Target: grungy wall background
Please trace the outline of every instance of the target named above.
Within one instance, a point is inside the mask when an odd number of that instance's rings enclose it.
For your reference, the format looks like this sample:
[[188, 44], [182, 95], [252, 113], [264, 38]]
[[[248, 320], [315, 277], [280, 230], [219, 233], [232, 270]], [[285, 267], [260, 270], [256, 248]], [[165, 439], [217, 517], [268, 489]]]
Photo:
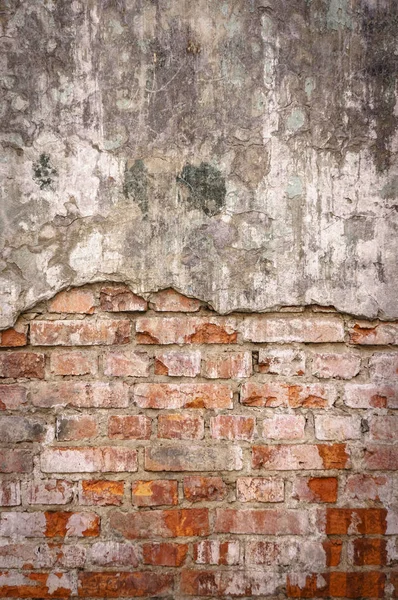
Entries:
[[208, 302], [222, 314], [234, 310], [263, 311], [286, 305], [330, 305], [350, 314], [387, 319], [398, 318], [397, 237], [397, 48], [398, 6], [394, 0], [146, 0], [92, 0], [64, 2], [49, 0], [2, 0], [1, 5], [1, 190], [0, 327], [10, 326], [18, 313], [68, 286], [98, 281], [123, 281], [142, 295], [168, 286]]

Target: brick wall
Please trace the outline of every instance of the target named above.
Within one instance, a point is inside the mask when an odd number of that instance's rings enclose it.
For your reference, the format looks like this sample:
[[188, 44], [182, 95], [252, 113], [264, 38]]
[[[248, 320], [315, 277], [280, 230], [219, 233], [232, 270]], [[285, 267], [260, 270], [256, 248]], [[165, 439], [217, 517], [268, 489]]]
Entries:
[[397, 496], [398, 436], [398, 323], [361, 323], [327, 309], [284, 310], [279, 313], [219, 316], [201, 302], [167, 291], [152, 295], [148, 302], [117, 285], [98, 285], [64, 292], [20, 318], [14, 329], [0, 333], [0, 389], [0, 598], [244, 597], [275, 598], [398, 598], [398, 500]]

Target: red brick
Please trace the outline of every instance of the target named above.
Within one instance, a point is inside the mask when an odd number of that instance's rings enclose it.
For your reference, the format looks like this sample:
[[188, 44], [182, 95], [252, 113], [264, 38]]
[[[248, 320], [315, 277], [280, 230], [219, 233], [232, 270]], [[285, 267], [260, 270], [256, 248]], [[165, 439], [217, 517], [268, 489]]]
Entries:
[[0, 534], [4, 537], [12, 537], [16, 536], [27, 537], [63, 537], [67, 536], [72, 537], [91, 537], [99, 535], [100, 520], [97, 514], [86, 512], [4, 512], [1, 513], [0, 528]]
[[232, 318], [214, 317], [174, 317], [158, 318], [142, 317], [137, 319], [136, 326], [137, 335], [136, 336], [137, 342], [141, 344], [210, 344], [214, 343], [221, 344], [229, 344], [236, 343], [237, 339], [237, 333], [236, 320]]
[[267, 439], [278, 439], [294, 440], [303, 439], [305, 436], [305, 428], [306, 420], [304, 416], [300, 415], [279, 414], [264, 420], [263, 425], [263, 437]]
[[124, 344], [130, 342], [130, 331], [131, 325], [129, 320], [107, 320], [103, 319], [98, 321], [71, 320], [49, 321], [35, 321], [30, 324], [30, 336], [31, 344], [35, 346], [82, 346], [101, 345]]
[[110, 416], [108, 422], [108, 435], [110, 439], [149, 439], [151, 435], [151, 419], [144, 415], [121, 415], [119, 416]]
[[331, 440], [342, 441], [352, 439], [360, 439], [362, 435], [361, 430], [361, 420], [360, 416], [347, 416], [329, 415], [315, 415], [315, 435], [318, 440]]
[[265, 468], [269, 470], [336, 469], [343, 469], [349, 467], [349, 455], [347, 454], [345, 444], [319, 445], [306, 445], [287, 445], [253, 446], [252, 465], [254, 469]]
[[398, 416], [390, 416], [372, 416], [369, 421], [369, 425], [370, 429], [369, 433], [372, 440], [382, 440], [394, 442], [397, 438], [398, 428]]
[[168, 510], [155, 510], [126, 513], [118, 511], [111, 512], [110, 521], [111, 528], [128, 539], [145, 538], [150, 538], [157, 536], [162, 538], [177, 537], [206, 536], [210, 534], [208, 509], [203, 508], [193, 509]]
[[30, 473], [33, 469], [33, 457], [31, 452], [26, 450], [12, 449], [0, 449], [0, 473]]
[[194, 544], [193, 549], [193, 558], [196, 564], [207, 564], [231, 566], [239, 564], [241, 559], [239, 542], [235, 541], [204, 540]]
[[259, 369], [260, 373], [267, 373], [281, 375], [286, 377], [297, 376], [301, 376], [305, 374], [305, 356], [304, 352], [289, 348], [261, 348], [259, 352]]
[[374, 565], [381, 566], [385, 566], [387, 561], [386, 540], [373, 538], [357, 538], [351, 542], [348, 552], [348, 556], [352, 558], [352, 564], [359, 566], [369, 566]]
[[324, 353], [314, 355], [312, 365], [312, 374], [319, 378], [326, 378], [349, 379], [353, 378], [359, 373], [361, 365], [361, 361], [360, 357], [353, 354], [345, 353]]
[[10, 328], [1, 332], [0, 333], [0, 347], [21, 347], [27, 345], [27, 336], [28, 326], [22, 323], [18, 323], [20, 324], [16, 324], [14, 328]]
[[124, 352], [109, 352], [104, 358], [104, 374], [108, 376], [129, 377], [148, 377], [149, 375], [150, 360], [147, 354], [136, 352], [126, 351]]
[[0, 410], [17, 410], [22, 407], [27, 403], [27, 391], [24, 387], [16, 385], [0, 385]]
[[275, 343], [287, 343], [296, 342], [313, 343], [340, 342], [344, 341], [344, 326], [343, 322], [340, 318], [330, 317], [308, 317], [304, 316], [296, 317], [280, 317], [253, 316], [245, 318], [242, 327], [243, 340], [258, 343], [270, 342]]
[[19, 481], [2, 480], [4, 481], [0, 481], [0, 506], [16, 506], [21, 504], [21, 500], [20, 485]]
[[188, 352], [174, 351], [170, 351], [166, 352], [157, 352], [155, 360], [155, 375], [166, 375], [174, 377], [178, 376], [189, 377], [195, 377], [200, 373], [201, 359], [201, 352], [199, 351]]
[[385, 381], [387, 384], [398, 381], [398, 353], [377, 353], [370, 358], [369, 367], [371, 378], [375, 381]]
[[28, 504], [37, 505], [62, 505], [70, 503], [73, 499], [74, 483], [66, 480], [40, 480], [38, 481], [31, 481], [26, 483], [26, 500]]
[[319, 502], [334, 503], [337, 501], [338, 481], [336, 477], [299, 477], [294, 480], [292, 495], [292, 497], [300, 501], [309, 502]]
[[32, 542], [24, 539], [22, 543], [12, 543], [9, 539], [5, 545], [0, 545], [0, 568], [29, 570], [34, 569], [63, 568], [71, 569], [84, 567], [86, 558], [86, 550], [84, 546], [75, 542], [69, 546], [63, 543], [42, 543]]
[[97, 372], [97, 364], [98, 360], [97, 355], [89, 352], [69, 350], [70, 351], [57, 352], [53, 352], [50, 357], [50, 367], [52, 372], [56, 375], [84, 375], [88, 374], [95, 375]]
[[373, 508], [358, 508], [354, 509], [346, 508], [326, 508], [326, 526], [325, 533], [328, 535], [352, 535], [359, 534], [363, 535], [374, 534], [384, 534], [386, 531], [386, 522], [387, 512], [385, 509]]
[[155, 311], [164, 312], [196, 312], [200, 309], [201, 303], [199, 300], [187, 297], [172, 289], [166, 289], [151, 295], [150, 302], [152, 304]]
[[48, 312], [59, 313], [70, 313], [91, 314], [94, 312], [96, 303], [94, 293], [90, 290], [86, 290], [75, 288], [74, 289], [66, 290], [59, 293], [51, 300], [48, 303]]
[[327, 573], [310, 575], [288, 575], [288, 580], [287, 591], [288, 597], [297, 598], [380, 598], [384, 597], [385, 574], [378, 572], [354, 572], [350, 573], [340, 572]]
[[337, 397], [337, 392], [334, 387], [320, 384], [294, 385], [276, 382], [268, 383], [261, 383], [249, 382], [242, 385], [241, 396], [241, 403], [245, 405], [259, 407], [288, 407], [297, 408], [301, 407], [312, 408], [320, 408], [332, 406]]
[[143, 559], [143, 564], [157, 566], [180, 567], [185, 562], [188, 551], [188, 545], [185, 544], [166, 543], [147, 543], [142, 545]]
[[126, 572], [81, 572], [78, 576], [78, 597], [91, 598], [149, 597], [167, 594], [173, 592], [174, 575], [167, 573], [156, 573], [152, 571]]
[[101, 288], [100, 299], [100, 305], [102, 310], [108, 312], [139, 312], [147, 310], [147, 302], [141, 297], [133, 293], [128, 287], [121, 285], [114, 286], [109, 286]]
[[242, 510], [220, 508], [216, 510], [214, 533], [270, 535], [306, 535], [310, 532], [311, 528], [309, 523], [307, 511], [284, 509], [246, 509]]
[[212, 437], [216, 439], [237, 440], [250, 441], [254, 438], [255, 418], [239, 415], [219, 415], [210, 419], [210, 428]]
[[361, 474], [353, 474], [348, 477], [345, 486], [345, 492], [348, 499], [358, 500], [365, 502], [372, 501], [383, 502], [384, 504], [388, 504], [392, 494], [392, 481], [390, 477], [384, 474], [377, 475]]
[[178, 483], [174, 480], [153, 480], [149, 481], [134, 481], [132, 484], [132, 504], [140, 507], [147, 506], [176, 505], [178, 504]]
[[271, 573], [266, 576], [259, 571], [247, 570], [248, 571], [232, 570], [221, 570], [183, 570], [181, 576], [181, 590], [183, 594], [195, 596], [222, 597], [222, 598], [239, 597], [274, 596], [278, 591], [279, 587], [283, 585], [284, 581], [284, 576]]
[[158, 420], [158, 438], [173, 439], [202, 439], [204, 435], [204, 422], [202, 417], [188, 413], [188, 414], [159, 415]]
[[174, 445], [145, 448], [145, 470], [152, 471], [224, 471], [240, 470], [242, 467], [242, 449], [234, 445], [210, 446], [190, 445]]
[[22, 574], [14, 571], [0, 573], [0, 598], [6, 598], [35, 599], [42, 600], [46, 598], [68, 598], [74, 596], [75, 586], [73, 574], [53, 572], [49, 573], [26, 572]]
[[92, 564], [102, 566], [109, 566], [113, 567], [118, 566], [122, 566], [137, 567], [139, 563], [136, 547], [129, 543], [123, 543], [112, 541], [106, 541], [104, 542], [96, 542], [90, 547], [89, 554], [89, 559]]
[[200, 383], [195, 384], [191, 383], [173, 384], [153, 384], [137, 384], [134, 389], [134, 402], [141, 408], [175, 409], [184, 408], [232, 408], [232, 389], [226, 384]]
[[384, 446], [368, 445], [365, 450], [364, 461], [367, 469], [372, 470], [398, 470], [398, 446]]
[[101, 472], [133, 472], [137, 470], [137, 451], [129, 448], [119, 447], [95, 447], [73, 448], [64, 447], [60, 448], [46, 448], [41, 455], [41, 468], [43, 472], [66, 473]]
[[341, 561], [341, 555], [343, 547], [343, 543], [341, 540], [333, 539], [327, 539], [322, 542], [322, 544], [326, 557], [326, 566], [331, 567], [339, 566]]
[[92, 480], [83, 480], [80, 482], [79, 499], [79, 503], [82, 505], [91, 505], [106, 506], [110, 505], [119, 506], [123, 503], [124, 489], [124, 481]]
[[246, 477], [244, 478], [239, 478], [236, 483], [237, 485], [237, 499], [242, 502], [284, 502], [284, 483], [282, 479], [270, 478], [258, 478]]
[[183, 484], [184, 494], [185, 498], [191, 502], [212, 501], [221, 501], [225, 499], [227, 494], [227, 486], [220, 477], [208, 477], [193, 476], [184, 478]]
[[129, 388], [125, 383], [119, 382], [106, 383], [100, 382], [93, 383], [80, 381], [78, 382], [63, 381], [58, 383], [43, 382], [31, 387], [31, 391], [32, 405], [43, 408], [52, 408], [56, 406], [67, 406], [79, 408], [127, 408], [129, 404]]
[[69, 441], [89, 439], [97, 436], [98, 432], [98, 426], [96, 418], [89, 415], [70, 415], [57, 418], [56, 427], [56, 436], [59, 441]]
[[344, 402], [348, 407], [355, 408], [398, 408], [398, 386], [394, 386], [378, 384], [349, 384], [345, 386], [344, 395]]
[[43, 421], [36, 419], [30, 419], [20, 416], [0, 416], [0, 439], [2, 443], [15, 443], [24, 442], [43, 441], [46, 433], [47, 429]]
[[5, 352], [0, 354], [0, 378], [19, 378], [40, 379], [44, 379], [44, 374], [45, 358], [43, 354], [28, 352]]
[[209, 355], [205, 358], [202, 373], [203, 377], [212, 379], [225, 378], [223, 379], [244, 378], [250, 377], [252, 373], [252, 355], [250, 351], [225, 353], [216, 355], [214, 354]]
[[350, 343], [360, 345], [398, 345], [398, 325], [395, 323], [379, 323], [375, 325], [368, 323], [360, 322], [362, 323], [357, 323], [351, 327], [349, 331]]

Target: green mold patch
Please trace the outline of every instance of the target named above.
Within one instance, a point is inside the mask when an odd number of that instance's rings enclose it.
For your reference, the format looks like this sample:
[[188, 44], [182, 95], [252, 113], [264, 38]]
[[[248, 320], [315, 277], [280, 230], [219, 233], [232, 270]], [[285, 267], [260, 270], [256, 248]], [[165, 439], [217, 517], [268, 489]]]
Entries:
[[57, 169], [51, 165], [50, 158], [49, 154], [42, 153], [37, 161], [33, 165], [33, 178], [41, 190], [53, 189], [55, 180], [58, 175]]
[[128, 199], [132, 199], [137, 202], [141, 210], [145, 215], [148, 211], [148, 173], [143, 160], [137, 159], [129, 168], [127, 162], [125, 168], [123, 190], [124, 196]]
[[196, 208], [202, 210], [206, 215], [211, 216], [215, 215], [220, 212], [225, 204], [226, 192], [226, 187], [225, 180], [220, 171], [209, 164], [203, 162], [198, 166], [186, 164], [176, 179], [184, 188], [183, 197], [192, 208]]

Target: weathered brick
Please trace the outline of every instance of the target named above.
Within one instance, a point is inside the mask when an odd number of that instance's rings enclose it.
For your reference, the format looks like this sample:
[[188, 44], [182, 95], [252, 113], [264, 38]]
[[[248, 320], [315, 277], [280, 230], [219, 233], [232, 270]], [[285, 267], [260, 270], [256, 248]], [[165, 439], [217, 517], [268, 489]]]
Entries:
[[22, 543], [12, 543], [10, 539], [7, 539], [6, 544], [0, 544], [0, 568], [11, 569], [22, 569], [26, 570], [33, 569], [62, 568], [72, 569], [84, 567], [86, 559], [86, 550], [84, 546], [75, 542], [69, 546], [64, 543], [56, 543], [52, 542], [48, 543], [40, 542], [40, 543], [29, 541], [25, 538]]
[[74, 483], [69, 481], [56, 479], [54, 480], [43, 480], [26, 482], [23, 487], [27, 504], [38, 505], [62, 505], [70, 503], [73, 499]]
[[387, 384], [398, 381], [398, 353], [376, 353], [369, 359], [369, 366], [371, 378], [375, 381], [386, 382]]
[[110, 312], [141, 312], [147, 310], [147, 302], [141, 297], [133, 293], [128, 287], [121, 285], [117, 285], [113, 286], [107, 286], [102, 288], [100, 294], [100, 306], [103, 311]]
[[311, 575], [293, 574], [288, 575], [287, 593], [288, 597], [295, 598], [378, 598], [384, 597], [385, 574], [378, 572], [339, 572], [335, 572]]
[[304, 316], [296, 317], [283, 317], [251, 316], [244, 319], [241, 329], [244, 340], [259, 343], [287, 343], [296, 342], [313, 343], [340, 342], [344, 341], [344, 325], [342, 319], [335, 317], [308, 317]]
[[70, 313], [91, 314], [94, 312], [96, 303], [94, 293], [90, 290], [86, 290], [75, 288], [74, 289], [66, 290], [59, 293], [51, 300], [48, 303], [48, 311], [54, 313]]
[[227, 494], [227, 487], [221, 477], [209, 477], [192, 476], [184, 478], [183, 483], [184, 494], [185, 498], [191, 502], [212, 501], [220, 501], [225, 499]]
[[151, 571], [128, 572], [124, 571], [115, 573], [110, 571], [104, 572], [86, 572], [79, 573], [78, 578], [78, 597], [90, 598], [153, 597], [173, 592], [174, 575], [168, 573], [158, 573]]
[[18, 323], [12, 328], [7, 329], [0, 332], [0, 347], [21, 347], [27, 345], [28, 342], [27, 337], [28, 328], [27, 324], [22, 323]]
[[306, 502], [318, 502], [334, 503], [337, 501], [338, 481], [336, 477], [298, 477], [294, 480], [292, 494], [292, 498]]
[[314, 355], [312, 365], [312, 374], [319, 378], [327, 378], [350, 379], [354, 377], [359, 373], [361, 365], [361, 358], [356, 355], [348, 353], [324, 353]]
[[146, 353], [138, 352], [125, 351], [123, 352], [109, 352], [104, 358], [104, 374], [108, 376], [129, 377], [148, 377], [149, 373], [150, 361], [149, 357]]
[[297, 376], [301, 376], [305, 374], [305, 353], [296, 349], [284, 348], [261, 348], [259, 352], [259, 371], [262, 373], [267, 373], [281, 375], [286, 377]]
[[357, 566], [373, 565], [382, 566], [386, 566], [387, 559], [386, 540], [373, 538], [358, 538], [349, 543], [349, 545], [347, 553], [351, 563]]
[[364, 461], [367, 469], [372, 470], [398, 470], [398, 446], [384, 446], [368, 445], [365, 450]]
[[21, 598], [42, 600], [46, 598], [68, 598], [75, 594], [75, 584], [73, 574], [57, 572], [46, 573], [28, 572], [20, 573], [13, 571], [9, 571], [0, 573], [0, 598]]
[[154, 309], [159, 312], [197, 312], [200, 308], [201, 304], [199, 300], [187, 297], [172, 289], [168, 289], [155, 293], [150, 296], [150, 302]]
[[280, 538], [276, 541], [248, 541], [245, 546], [245, 561], [247, 565], [252, 567], [259, 565], [269, 567], [290, 567], [300, 568], [306, 571], [319, 570], [324, 569], [327, 565], [327, 560], [324, 547], [322, 542], [317, 540], [309, 540], [303, 537], [296, 539], [282, 539]]
[[210, 429], [212, 437], [216, 439], [237, 440], [250, 441], [254, 438], [255, 418], [239, 415], [219, 415], [210, 419]]
[[143, 344], [211, 344], [215, 343], [220, 344], [229, 344], [236, 343], [237, 339], [237, 327], [235, 319], [227, 317], [176, 317], [158, 318], [142, 317], [137, 319], [136, 326], [136, 338], [138, 343]]
[[43, 441], [47, 428], [45, 424], [42, 420], [30, 418], [29, 419], [21, 416], [16, 416], [0, 416], [0, 440], [4, 443], [8, 443]]
[[386, 532], [387, 524], [387, 512], [385, 509], [373, 508], [358, 508], [354, 509], [348, 508], [333, 508], [326, 508], [326, 518], [325, 533], [328, 535], [367, 535], [372, 534], [381, 535]]
[[141, 408], [175, 409], [184, 408], [232, 408], [232, 389], [226, 384], [201, 383], [161, 384], [151, 383], [153, 384], [137, 384], [134, 388], [134, 402]]
[[207, 355], [203, 362], [202, 375], [206, 378], [215, 379], [222, 378], [226, 379], [241, 378], [247, 378], [251, 376], [252, 372], [252, 355], [250, 351], [245, 351], [243, 352], [234, 352], [218, 354], [213, 354]]
[[56, 436], [59, 441], [67, 441], [89, 439], [95, 437], [98, 433], [98, 425], [95, 417], [88, 415], [69, 415], [58, 417], [56, 423]]
[[188, 551], [188, 544], [181, 544], [162, 542], [164, 543], [147, 543], [142, 545], [143, 560], [143, 564], [150, 565], [159, 566], [180, 567], [185, 562]]
[[51, 353], [50, 358], [50, 367], [52, 372], [56, 375], [84, 375], [88, 374], [95, 375], [97, 372], [97, 368], [98, 358], [96, 354], [89, 352], [74, 350], [67, 350], [69, 351], [55, 352]]
[[195, 377], [200, 373], [201, 361], [201, 352], [199, 351], [185, 352], [179, 351], [157, 352], [155, 358], [155, 375], [166, 375], [174, 377]]
[[121, 415], [119, 416], [111, 416], [108, 420], [108, 435], [110, 439], [149, 439], [151, 435], [151, 419], [144, 415]]
[[344, 404], [351, 408], [398, 408], [398, 385], [368, 384], [346, 384], [344, 392]]
[[349, 328], [350, 343], [360, 345], [398, 345], [398, 324], [394, 323], [379, 323], [373, 326], [371, 323], [361, 322], [353, 325]]
[[137, 470], [137, 453], [134, 449], [119, 447], [101, 447], [71, 448], [64, 447], [60, 448], [46, 448], [41, 455], [41, 468], [43, 472], [66, 473], [101, 472], [133, 472]]
[[18, 481], [4, 480], [0, 482], [0, 506], [17, 506], [21, 504], [20, 482]]
[[17, 378], [40, 379], [44, 378], [45, 357], [42, 353], [27, 352], [4, 352], [0, 353], [0, 378]]
[[100, 542], [96, 542], [90, 547], [88, 557], [90, 562], [95, 565], [104, 566], [128, 566], [137, 567], [139, 563], [139, 559], [137, 549], [133, 544], [127, 543], [123, 543], [111, 541]]
[[31, 451], [16, 449], [0, 449], [0, 473], [30, 473], [33, 469], [33, 457]]
[[273, 573], [269, 573], [266, 577], [258, 570], [187, 570], [183, 570], [181, 576], [181, 590], [183, 594], [195, 596], [222, 597], [243, 597], [270, 596], [276, 594], [278, 589], [284, 583], [284, 576]]
[[98, 536], [100, 521], [97, 514], [86, 512], [33, 512], [29, 513], [25, 512], [3, 512], [0, 516], [0, 535], [4, 537], [12, 537], [16, 536], [29, 537], [89, 537]]
[[340, 565], [343, 546], [343, 542], [340, 540], [332, 538], [328, 538], [322, 542], [322, 545], [325, 553], [326, 559], [326, 566], [331, 567], [335, 567]]
[[279, 439], [294, 440], [303, 439], [305, 436], [305, 427], [306, 421], [303, 415], [278, 414], [263, 421], [263, 437], [267, 439]]
[[397, 439], [398, 431], [398, 416], [387, 415], [389, 416], [372, 416], [369, 420], [369, 429], [370, 438], [373, 440], [395, 441]]
[[79, 503], [82, 505], [91, 505], [106, 506], [110, 505], [119, 506], [123, 503], [124, 489], [124, 481], [92, 480], [81, 480], [79, 488]]
[[27, 389], [21, 386], [17, 385], [0, 385], [0, 410], [17, 410], [22, 407], [27, 403]]
[[345, 485], [345, 492], [348, 499], [365, 502], [372, 501], [382, 502], [388, 504], [392, 494], [392, 479], [387, 475], [383, 474], [377, 475], [372, 475], [360, 473], [348, 476]]
[[209, 447], [190, 444], [189, 446], [175, 445], [145, 448], [145, 469], [149, 471], [224, 471], [240, 470], [242, 467], [242, 449], [236, 446], [214, 446]]
[[328, 445], [324, 444], [312, 445], [307, 445], [283, 445], [261, 446], [254, 446], [252, 452], [252, 465], [254, 469], [265, 468], [269, 470], [335, 469], [344, 469], [349, 467], [349, 455], [347, 454], [345, 444], [336, 444]]
[[202, 508], [197, 509], [191, 508], [192, 509], [168, 510], [155, 510], [140, 512], [127, 513], [119, 511], [112, 512], [110, 518], [110, 527], [128, 539], [145, 538], [150, 538], [157, 536], [164, 538], [176, 537], [206, 536], [210, 534], [208, 509]]
[[80, 381], [76, 382], [63, 381], [55, 383], [47, 382], [42, 382], [31, 388], [31, 399], [34, 406], [45, 408], [52, 408], [56, 406], [68, 406], [78, 408], [127, 408], [129, 404], [129, 388], [125, 383], [119, 382], [106, 383], [100, 382], [93, 383]]
[[243, 478], [239, 478], [236, 483], [237, 489], [237, 499], [242, 502], [283, 502], [284, 498], [284, 483], [282, 479], [270, 478], [258, 478], [247, 477]]
[[130, 321], [126, 320], [118, 320], [105, 319], [97, 321], [71, 320], [49, 321], [35, 321], [30, 324], [30, 336], [31, 344], [35, 346], [80, 346], [101, 345], [124, 344], [130, 342]]
[[239, 564], [241, 560], [240, 542], [234, 541], [204, 540], [194, 544], [193, 549], [193, 558], [196, 564], [207, 564], [231, 566]]
[[318, 440], [333, 440], [342, 441], [350, 439], [361, 439], [361, 420], [359, 416], [318, 415], [317, 415], [315, 417], [315, 435]]
[[158, 429], [157, 434], [159, 438], [172, 439], [202, 439], [204, 435], [204, 421], [202, 417], [197, 415], [193, 415], [189, 413], [184, 414], [159, 415], [158, 420]]
[[132, 484], [132, 504], [140, 507], [147, 506], [176, 505], [178, 504], [178, 483], [174, 480], [153, 480], [149, 481], [134, 481]]
[[215, 533], [270, 535], [307, 535], [311, 530], [308, 513], [305, 511], [286, 509], [239, 509], [221, 508], [216, 510], [214, 529]]
[[297, 408], [301, 407], [312, 408], [320, 408], [332, 406], [337, 397], [337, 392], [334, 386], [319, 384], [294, 385], [276, 382], [266, 383], [247, 382], [242, 385], [241, 396], [241, 403], [248, 406], [263, 407], [286, 407]]

